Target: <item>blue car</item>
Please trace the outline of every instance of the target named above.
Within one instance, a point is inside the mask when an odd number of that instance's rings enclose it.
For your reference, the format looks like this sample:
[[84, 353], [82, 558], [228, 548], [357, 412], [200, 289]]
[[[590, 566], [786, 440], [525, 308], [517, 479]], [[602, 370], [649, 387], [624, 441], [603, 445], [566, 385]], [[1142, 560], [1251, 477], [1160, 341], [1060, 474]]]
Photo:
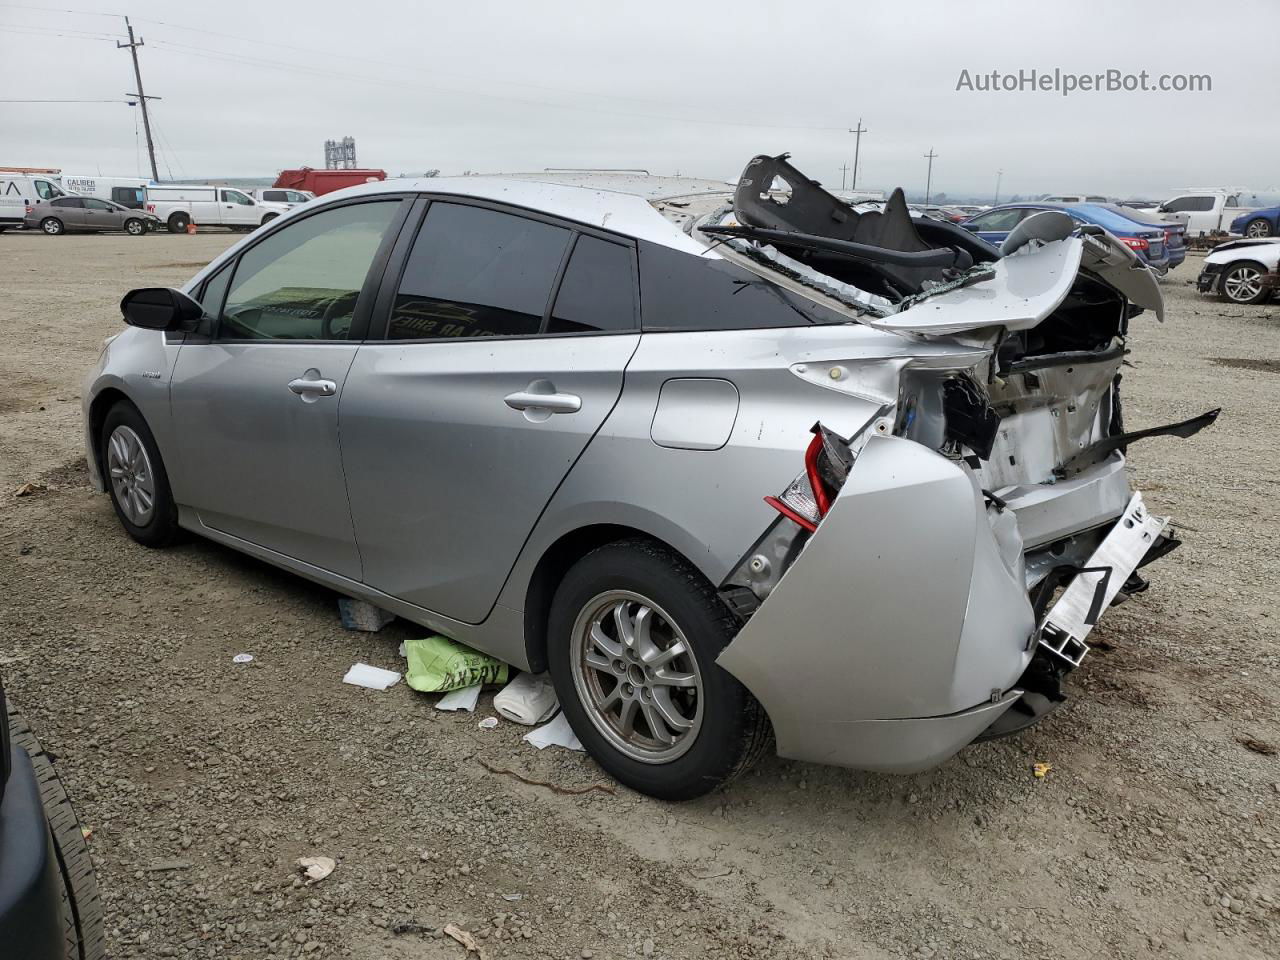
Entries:
[[1155, 220], [1140, 220], [1131, 215], [1140, 211], [1120, 212], [1120, 208], [1105, 204], [1035, 202], [1000, 205], [964, 221], [961, 225], [986, 240], [998, 246], [1020, 221], [1036, 213], [1048, 210], [1058, 210], [1066, 213], [1079, 223], [1101, 226], [1120, 240], [1158, 274], [1166, 273], [1185, 259], [1186, 253], [1182, 225]]
[[1230, 233], [1251, 238], [1261, 238], [1280, 235], [1280, 205], [1266, 208], [1250, 210], [1234, 219], [1230, 226]]

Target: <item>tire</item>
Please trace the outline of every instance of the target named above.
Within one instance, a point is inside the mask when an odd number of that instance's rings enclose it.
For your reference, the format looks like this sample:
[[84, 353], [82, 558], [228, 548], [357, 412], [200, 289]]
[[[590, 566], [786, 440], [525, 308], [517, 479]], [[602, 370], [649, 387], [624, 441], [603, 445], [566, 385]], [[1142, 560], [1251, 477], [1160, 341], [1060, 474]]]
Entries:
[[1272, 223], [1266, 219], [1258, 218], [1247, 223], [1244, 232], [1244, 236], [1251, 238], [1260, 238], [1272, 236], [1275, 232]]
[[48, 217], [41, 221], [40, 228], [48, 235], [55, 236], [65, 233], [65, 227], [62, 221], [55, 217]]
[[134, 218], [130, 218], [124, 222], [124, 231], [131, 236], [143, 236], [147, 231], [146, 224], [141, 220]]
[[167, 227], [170, 233], [185, 233], [190, 222], [190, 218], [186, 213], [180, 212], [175, 212], [169, 218], [167, 222]]
[[6, 711], [12, 743], [23, 748], [31, 759], [39, 785], [59, 870], [66, 960], [104, 960], [106, 953], [103, 907], [89, 850], [81, 825], [55, 767], [55, 758], [44, 750], [28, 724], [10, 702]]
[[1219, 292], [1223, 298], [1230, 302], [1240, 304], [1257, 304], [1266, 300], [1269, 294], [1261, 281], [1263, 275], [1267, 272], [1265, 267], [1257, 262], [1247, 261], [1239, 261], [1228, 266], [1222, 273], [1219, 280]]
[[99, 459], [105, 482], [118, 518], [128, 534], [137, 542], [150, 548], [161, 548], [173, 544], [180, 536], [176, 505], [172, 496], [163, 462], [151, 432], [140, 412], [130, 403], [121, 400], [107, 413], [99, 439]]
[[[548, 621], [549, 663], [559, 701], [577, 737], [599, 765], [618, 781], [635, 790], [660, 799], [678, 801], [696, 798], [732, 780], [750, 767], [771, 741], [771, 729], [761, 706], [738, 681], [714, 662], [740, 626], [706, 579], [674, 551], [653, 541], [634, 539], [602, 546], [579, 560], [564, 577], [553, 600]], [[644, 667], [644, 660], [677, 647], [683, 638], [684, 650], [656, 669]], [[682, 732], [659, 719], [664, 709], [688, 726]], [[629, 624], [632, 644], [618, 643], [624, 622]], [[602, 630], [607, 646], [592, 640]], [[628, 726], [623, 715], [629, 708], [632, 720]], [[612, 612], [623, 610], [621, 622]], [[651, 722], [663, 728], [658, 736]], [[589, 653], [598, 666], [586, 662]]]
[[260, 225], [265, 226], [280, 215], [276, 213], [269, 213], [263, 217]]

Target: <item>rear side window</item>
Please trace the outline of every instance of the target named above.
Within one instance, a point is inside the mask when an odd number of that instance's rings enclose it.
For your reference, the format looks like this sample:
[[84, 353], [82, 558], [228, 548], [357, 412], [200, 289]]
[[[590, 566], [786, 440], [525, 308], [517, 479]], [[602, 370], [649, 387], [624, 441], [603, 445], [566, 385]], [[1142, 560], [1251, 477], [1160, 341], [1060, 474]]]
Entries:
[[969, 221], [970, 225], [984, 231], [994, 231], [1011, 230], [1023, 217], [1027, 211], [1020, 209], [1011, 209], [994, 211], [978, 216]]
[[263, 192], [262, 197], [264, 201], [277, 202], [288, 202], [291, 198], [285, 191], [279, 190], [269, 190]]
[[558, 292], [547, 329], [547, 333], [573, 333], [629, 331], [635, 329], [634, 276], [634, 255], [630, 247], [581, 234], [576, 242]]
[[326, 210], [293, 222], [248, 249], [240, 258], [221, 316], [218, 333], [220, 339], [306, 340], [343, 340], [349, 337], [357, 301], [369, 270], [400, 204], [399, 199], [353, 204]]
[[409, 255], [392, 310], [387, 339], [420, 339], [512, 336], [539, 334], [549, 297], [571, 236], [569, 229], [494, 210], [444, 202], [433, 202]]
[[849, 322], [846, 318], [728, 261], [681, 252], [659, 244], [641, 242], [639, 250], [642, 326], [645, 331], [701, 330], [706, 331], [770, 328]]
[[51, 206], [65, 208], [83, 208], [84, 204], [83, 200], [79, 198], [66, 197], [51, 201]]

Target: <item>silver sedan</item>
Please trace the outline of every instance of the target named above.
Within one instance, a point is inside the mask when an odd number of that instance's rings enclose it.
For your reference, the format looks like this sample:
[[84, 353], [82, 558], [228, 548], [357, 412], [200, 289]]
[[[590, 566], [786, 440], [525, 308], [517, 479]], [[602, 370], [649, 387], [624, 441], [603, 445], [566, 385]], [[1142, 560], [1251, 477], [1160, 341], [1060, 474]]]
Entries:
[[550, 672], [573, 730], [604, 769], [635, 789], [672, 800], [697, 796], [734, 777], [771, 744], [785, 757], [878, 770], [915, 771], [944, 761], [973, 740], [1014, 733], [1056, 708], [1101, 610], [1146, 585], [1137, 568], [1178, 545], [1128, 484], [1123, 448], [1146, 434], [1192, 434], [1214, 417], [1123, 435], [1117, 389], [1131, 318], [1163, 308], [1154, 278], [1120, 242], [1053, 213], [1027, 219], [999, 251], [951, 224], [911, 218], [899, 190], [879, 210], [859, 213], [776, 157], [755, 157], [738, 183], [580, 174], [389, 181], [352, 188], [296, 208], [228, 250], [179, 290], [141, 288], [122, 302], [127, 329], [107, 344], [83, 391], [88, 462], [130, 537], [157, 548], [187, 531], [243, 551], [529, 670]]

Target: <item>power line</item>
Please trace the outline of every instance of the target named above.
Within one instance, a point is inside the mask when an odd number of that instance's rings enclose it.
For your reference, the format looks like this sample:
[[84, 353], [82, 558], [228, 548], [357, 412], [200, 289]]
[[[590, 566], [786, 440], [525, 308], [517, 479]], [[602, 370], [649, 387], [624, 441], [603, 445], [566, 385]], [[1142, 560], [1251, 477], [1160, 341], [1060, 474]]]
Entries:
[[1, 98], [0, 103], [20, 103], [24, 104], [45, 103], [115, 103], [133, 105], [134, 101], [126, 99], [16, 99]]

